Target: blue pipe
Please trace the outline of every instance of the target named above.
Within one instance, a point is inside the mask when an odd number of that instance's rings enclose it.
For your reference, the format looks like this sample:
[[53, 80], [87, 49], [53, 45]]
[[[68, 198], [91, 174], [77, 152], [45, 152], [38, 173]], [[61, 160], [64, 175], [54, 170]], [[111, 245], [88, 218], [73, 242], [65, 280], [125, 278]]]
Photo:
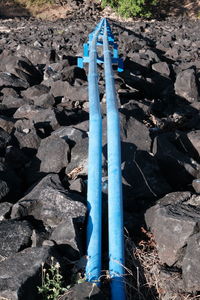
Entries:
[[98, 282], [101, 274], [101, 257], [102, 215], [102, 199], [101, 193], [102, 189], [101, 185], [102, 169], [102, 120], [99, 95], [97, 67], [97, 51], [96, 46], [99, 34], [101, 30], [104, 20], [102, 20], [98, 25], [96, 29], [92, 34], [90, 43], [89, 56], [89, 72], [88, 76], [89, 88], [89, 104], [90, 108], [89, 121], [89, 144], [88, 167], [88, 187], [87, 200], [89, 216], [88, 215], [87, 236], [87, 252], [88, 260], [86, 268], [86, 277], [88, 281], [94, 282]]
[[111, 288], [112, 300], [125, 300], [124, 271], [124, 249], [123, 226], [123, 211], [122, 192], [121, 169], [121, 150], [120, 133], [119, 118], [116, 94], [112, 64], [111, 53], [109, 49], [109, 40], [113, 37], [108, 34], [107, 29], [109, 29], [107, 21], [105, 19], [104, 25], [103, 46], [106, 89], [107, 115], [107, 134], [108, 156], [108, 207], [109, 229], [109, 268], [111, 279]]

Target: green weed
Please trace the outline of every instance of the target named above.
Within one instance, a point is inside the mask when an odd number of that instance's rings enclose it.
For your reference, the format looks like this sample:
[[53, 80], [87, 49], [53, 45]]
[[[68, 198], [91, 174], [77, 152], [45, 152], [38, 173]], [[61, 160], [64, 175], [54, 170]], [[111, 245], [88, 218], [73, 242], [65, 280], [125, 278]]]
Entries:
[[49, 269], [47, 271], [44, 267], [44, 265], [42, 265], [42, 285], [41, 287], [37, 287], [38, 289], [39, 294], [42, 294], [43, 299], [46, 300], [55, 300], [65, 292], [69, 289], [63, 287], [63, 277], [60, 273], [60, 266], [58, 262], [54, 264], [54, 260], [52, 256], [51, 261], [51, 265]]

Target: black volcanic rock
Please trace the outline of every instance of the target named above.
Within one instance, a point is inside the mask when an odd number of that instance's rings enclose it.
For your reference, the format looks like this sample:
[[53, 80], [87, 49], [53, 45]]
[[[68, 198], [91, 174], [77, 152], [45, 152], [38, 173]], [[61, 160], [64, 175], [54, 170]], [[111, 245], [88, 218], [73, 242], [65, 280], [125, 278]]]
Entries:
[[51, 83], [51, 93], [52, 93], [54, 97], [62, 97], [64, 96], [71, 100], [76, 101], [76, 100], [81, 101], [88, 101], [88, 95], [87, 90], [88, 90], [87, 86], [78, 86], [80, 87], [72, 86], [68, 81], [64, 81], [58, 80], [56, 81]]
[[31, 61], [26, 58], [28, 57], [21, 56], [23, 57], [19, 57], [12, 55], [7, 55], [9, 56], [4, 55], [1, 61], [0, 66], [0, 70], [4, 72], [8, 72], [17, 76], [26, 81], [31, 85], [37, 84], [41, 82], [43, 78], [42, 73], [35, 68]]
[[14, 119], [6, 117], [6, 116], [1, 115], [0, 118], [0, 128], [1, 128], [6, 131], [6, 132], [10, 134], [12, 131], [14, 127]]
[[5, 158], [5, 162], [6, 162], [8, 166], [12, 167], [14, 170], [19, 171], [20, 175], [25, 166], [29, 161], [30, 160], [28, 156], [26, 156], [24, 152], [20, 149], [16, 147], [12, 146], [8, 146], [6, 149]]
[[30, 215], [34, 217], [37, 220], [42, 220], [44, 224], [50, 226], [54, 227], [64, 221], [70, 218], [79, 218], [81, 223], [85, 219], [86, 209], [85, 205], [83, 203], [83, 198], [75, 193], [67, 192], [62, 185], [59, 179], [59, 176], [55, 174], [49, 174], [41, 180], [38, 184], [33, 187], [31, 191], [21, 199], [12, 207], [12, 218], [23, 217]]
[[52, 107], [55, 103], [55, 101], [53, 96], [50, 92], [49, 94], [50, 89], [51, 88], [44, 85], [40, 84], [42, 85], [35, 85], [20, 93], [25, 98], [28, 103], [31, 103], [35, 105], [40, 107], [47, 108]]
[[87, 165], [88, 153], [87, 155], [88, 147], [88, 135], [86, 130], [79, 129], [74, 126], [70, 126], [66, 127], [62, 127], [54, 132], [53, 135], [55, 134], [57, 136], [66, 140], [70, 147], [70, 158], [69, 163], [66, 168], [66, 174], [69, 174], [74, 170], [80, 174], [87, 174]]
[[164, 198], [160, 199], [156, 205], [146, 211], [145, 218], [147, 225], [151, 230], [154, 234], [156, 243], [157, 243], [158, 253], [161, 263], [165, 263], [169, 266], [171, 266], [178, 262], [181, 258], [185, 247], [190, 237], [195, 233], [195, 229], [200, 219], [200, 211], [199, 207], [192, 206], [188, 206], [186, 201], [192, 197], [191, 193], [187, 192], [178, 192], [174, 193], [167, 194]]
[[170, 75], [170, 69], [167, 63], [165, 62], [159, 62], [154, 64], [153, 63], [152, 68], [153, 70], [161, 74], [161, 75], [169, 77]]
[[71, 84], [74, 84], [75, 80], [76, 79], [80, 79], [84, 81], [87, 81], [87, 78], [85, 70], [80, 68], [76, 66], [69, 66], [71, 67], [66, 67], [62, 70], [61, 75], [62, 73], [62, 79], [63, 81], [67, 81]]
[[62, 169], [68, 165], [69, 155], [69, 146], [66, 141], [58, 136], [54, 135], [52, 135], [42, 140], [38, 149], [37, 155], [36, 156], [40, 161], [40, 171], [46, 173], [59, 173]]
[[71, 300], [78, 299], [83, 300], [87, 299], [89, 292], [90, 297], [95, 300], [99, 300], [103, 299], [107, 300], [108, 299], [107, 296], [104, 295], [97, 285], [93, 284], [92, 284], [89, 282], [84, 282], [86, 283], [76, 284], [69, 290], [69, 295], [65, 296], [65, 295], [60, 298], [60, 300]]
[[2, 221], [9, 217], [9, 215], [11, 211], [12, 204], [8, 202], [3, 202], [1, 203], [0, 204], [0, 221]]
[[5, 108], [10, 109], [14, 109], [18, 110], [17, 109], [25, 104], [26, 104], [26, 103], [23, 98], [10, 96], [3, 96], [2, 104], [6, 107]]
[[158, 160], [161, 169], [166, 178], [170, 185], [174, 187], [179, 188], [183, 185], [189, 184], [193, 179], [199, 177], [200, 166], [198, 162], [192, 157], [194, 153], [194, 149], [184, 134], [176, 132], [178, 133], [165, 133], [158, 135], [155, 139], [153, 148], [153, 152]]
[[32, 105], [27, 104], [23, 105], [17, 109], [14, 115], [14, 118], [19, 119], [23, 119], [25, 118], [30, 120], [34, 123], [36, 128], [46, 128], [50, 130], [55, 129], [58, 127], [58, 122], [56, 118], [55, 112], [53, 108], [47, 108], [39, 107]]
[[196, 179], [192, 181], [192, 186], [197, 194], [200, 194], [200, 179]]
[[10, 144], [11, 142], [11, 138], [10, 134], [7, 133], [4, 129], [0, 128], [0, 152], [1, 156], [2, 154], [5, 150], [6, 146]]
[[25, 89], [29, 87], [29, 85], [25, 80], [21, 79], [18, 77], [10, 73], [2, 72], [0, 74], [0, 88], [6, 87], [10, 87], [22, 89]]
[[27, 128], [20, 130], [21, 129], [17, 129], [14, 134], [14, 135], [17, 140], [19, 146], [22, 151], [26, 154], [31, 156], [36, 153], [38, 148], [40, 144], [40, 139], [36, 132], [35, 128], [30, 128], [32, 129]]
[[149, 152], [150, 152], [151, 148], [152, 140], [150, 136], [150, 132], [148, 128], [141, 122], [139, 121], [135, 118], [131, 117], [127, 119], [125, 114], [120, 114], [120, 125], [121, 129], [120, 131], [121, 135], [122, 147], [122, 160], [123, 158], [123, 152], [125, 156], [127, 154], [126, 153], [123, 149], [123, 145], [125, 144], [129, 144], [133, 146], [133, 150], [135, 148], [139, 150], [143, 150]]
[[40, 84], [41, 85], [35, 85], [29, 88], [24, 91], [21, 92], [21, 95], [26, 98], [32, 100], [33, 100], [37, 97], [41, 97], [39, 96], [46, 94], [50, 91], [50, 88], [44, 85]]
[[[19, 45], [16, 53], [18, 57], [24, 56], [26, 57], [35, 65], [43, 64], [44, 65], [50, 62], [53, 57], [52, 58], [52, 54], [51, 50], [42, 48], [36, 47], [26, 45]], [[54, 59], [53, 60], [54, 62]]]
[[[156, 159], [146, 152], [141, 150], [137, 150], [133, 147], [129, 147], [126, 160], [122, 163], [122, 181], [124, 185], [124, 191], [125, 195], [131, 199], [150, 199], [158, 197], [171, 191], [171, 187], [170, 186], [162, 175], [162, 174]], [[131, 207], [131, 201], [128, 206]], [[134, 202], [133, 207], [134, 209]]]
[[5, 221], [0, 222], [0, 256], [4, 257], [8, 257], [15, 253], [16, 253], [28, 247], [30, 247], [31, 243], [32, 227], [29, 223], [28, 221], [9, 220], [5, 220]]
[[200, 291], [200, 270], [199, 266], [200, 252], [199, 244], [200, 240], [200, 233], [198, 232], [189, 238], [187, 244], [185, 255], [183, 259], [183, 263], [182, 267], [183, 273], [183, 278], [185, 285], [186, 289], [191, 292], [195, 292]]
[[65, 221], [60, 223], [53, 231], [49, 239], [53, 241], [62, 251], [66, 251], [67, 254], [68, 252], [68, 256], [70, 255], [72, 260], [75, 260], [81, 256], [82, 250], [81, 232], [79, 228], [78, 224], [74, 218], [73, 220], [70, 218]]
[[14, 300], [27, 299], [34, 300], [39, 299], [37, 287], [41, 285], [41, 278], [40, 273], [41, 269], [41, 265], [49, 262], [51, 257], [57, 256], [55, 252], [49, 247], [35, 247], [26, 249], [16, 254], [1, 262], [0, 263], [0, 297], [7, 298]]
[[197, 86], [195, 73], [194, 69], [188, 69], [178, 73], [175, 84], [175, 90], [177, 95], [184, 98], [190, 102], [193, 102], [198, 100], [199, 99], [198, 88]]

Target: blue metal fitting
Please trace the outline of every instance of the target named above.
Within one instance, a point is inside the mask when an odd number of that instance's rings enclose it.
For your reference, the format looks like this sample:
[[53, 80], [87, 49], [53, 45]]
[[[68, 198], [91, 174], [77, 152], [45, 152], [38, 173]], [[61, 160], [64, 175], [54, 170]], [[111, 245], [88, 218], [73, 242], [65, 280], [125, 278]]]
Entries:
[[[103, 46], [102, 37], [103, 39], [104, 31], [104, 24], [102, 21], [104, 20], [106, 25], [107, 31], [108, 41], [109, 45], [113, 46], [113, 52], [111, 55], [112, 64], [118, 65], [118, 72], [122, 72], [124, 71], [123, 60], [119, 57], [118, 50], [118, 46], [115, 42], [110, 26], [107, 20], [103, 19], [96, 27], [96, 28], [93, 32], [89, 34], [89, 38], [88, 43], [84, 44], [83, 47], [83, 58], [79, 57], [77, 63], [78, 67], [83, 68], [85, 63], [89, 63], [89, 52], [90, 44], [92, 41], [95, 33], [98, 32], [97, 40], [96, 45], [101, 46]], [[104, 64], [104, 58], [102, 57], [97, 57], [97, 63], [102, 64]]]

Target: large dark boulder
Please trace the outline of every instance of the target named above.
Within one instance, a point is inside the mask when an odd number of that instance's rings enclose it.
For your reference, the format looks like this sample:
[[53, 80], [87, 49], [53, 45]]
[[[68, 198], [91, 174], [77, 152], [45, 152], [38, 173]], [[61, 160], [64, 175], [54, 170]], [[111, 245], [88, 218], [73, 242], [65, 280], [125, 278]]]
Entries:
[[193, 102], [198, 100], [199, 98], [198, 89], [196, 81], [196, 75], [194, 69], [188, 69], [179, 73], [177, 76], [175, 84], [175, 90], [177, 95], [184, 98], [190, 102]]
[[68, 257], [71, 257], [71, 260], [77, 260], [80, 256], [82, 252], [82, 240], [81, 231], [79, 227], [80, 223], [76, 222], [76, 219], [68, 218], [67, 220], [59, 224], [53, 231], [49, 239], [53, 241], [58, 247], [59, 250], [63, 252], [67, 253]]
[[[126, 160], [122, 164], [122, 180], [124, 187], [124, 192], [126, 196], [131, 199], [130, 206], [131, 208], [131, 202], [134, 209], [134, 204], [133, 199], [154, 199], [167, 193], [171, 191], [171, 187], [169, 185], [166, 181], [161, 172], [158, 164], [156, 159], [148, 153], [144, 151], [140, 150], [136, 150], [135, 146], [128, 146], [126, 153]], [[124, 145], [122, 149], [125, 149]]]
[[148, 209], [145, 215], [146, 225], [150, 228], [154, 235], [158, 251], [158, 255], [160, 260], [162, 264], [167, 264], [168, 266], [172, 266], [177, 263], [180, 266], [184, 252], [186, 246], [190, 237], [196, 232], [196, 229], [200, 220], [200, 211], [199, 206], [194, 206], [195, 199], [193, 199], [191, 192], [174, 192], [167, 195], [158, 201], [156, 205]]
[[42, 85], [35, 85], [22, 92], [21, 95], [25, 98], [27, 102], [32, 103], [36, 106], [38, 106], [46, 108], [53, 106], [55, 103], [55, 101], [53, 95], [49, 93], [50, 89], [51, 88], [44, 85], [40, 84]]
[[27, 57], [21, 56], [23, 57], [19, 57], [12, 55], [4, 55], [2, 59], [1, 58], [0, 69], [3, 72], [8, 72], [17, 76], [26, 81], [31, 85], [37, 84], [41, 82], [43, 78], [42, 73], [36, 69], [36, 68]]
[[14, 125], [14, 120], [11, 118], [9, 118], [5, 116], [1, 115], [0, 118], [0, 128], [1, 128], [6, 131], [6, 132], [10, 134], [12, 132]]
[[0, 256], [5, 258], [11, 256], [11, 255], [31, 246], [31, 238], [33, 229], [32, 228], [31, 224], [27, 221], [10, 220], [6, 220], [1, 222], [0, 223]]
[[152, 140], [150, 136], [150, 132], [147, 126], [146, 126], [135, 118], [132, 117], [128, 118], [124, 114], [120, 114], [120, 130], [122, 145], [122, 158], [123, 156], [123, 152], [125, 156], [126, 151], [123, 151], [123, 144], [128, 143], [132, 144], [133, 148], [149, 152], [151, 151], [151, 148]]
[[11, 167], [15, 170], [19, 172], [20, 175], [22, 171], [25, 166], [29, 161], [30, 160], [28, 156], [26, 156], [24, 152], [20, 149], [16, 147], [12, 146], [8, 146], [6, 149], [5, 157], [5, 161], [7, 165]]
[[70, 152], [69, 163], [66, 168], [66, 174], [69, 174], [75, 172], [74, 174], [87, 174], [87, 170], [88, 150], [88, 135], [86, 130], [79, 129], [74, 126], [69, 126], [67, 127], [62, 127], [55, 131], [52, 135], [55, 135], [66, 140], [70, 147]]
[[35, 105], [25, 104], [21, 106], [16, 110], [16, 111], [14, 115], [14, 118], [18, 119], [22, 119], [24, 118], [29, 119], [33, 119], [36, 114], [42, 111], [43, 110], [39, 108], [34, 106]]
[[22, 56], [27, 58], [31, 61], [33, 65], [43, 65], [48, 64], [51, 60], [52, 59], [54, 60], [52, 56], [53, 52], [49, 49], [46, 49], [38, 47], [34, 47], [26, 45], [22, 45], [22, 44], [18, 46], [17, 50], [16, 55], [20, 57]]
[[37, 287], [41, 285], [41, 270], [42, 264], [48, 263], [50, 261], [50, 257], [57, 257], [57, 254], [49, 247], [35, 247], [26, 249], [16, 254], [1, 262], [0, 263], [0, 296], [2, 299], [23, 300], [28, 299], [33, 300], [37, 300], [41, 299]]
[[24, 91], [21, 92], [21, 95], [26, 98], [29, 99], [34, 100], [35, 97], [38, 97], [49, 92], [50, 91], [50, 87], [44, 86], [46, 85], [38, 84], [40, 85], [35, 85], [31, 87], [30, 87]]
[[26, 103], [23, 98], [10, 96], [3, 96], [2, 104], [6, 107], [4, 108], [11, 109], [17, 109], [25, 104], [26, 104]]
[[200, 258], [200, 246], [199, 248], [200, 242], [200, 233], [198, 232], [189, 238], [187, 242], [187, 246], [185, 252], [182, 265], [183, 277], [183, 278], [185, 285], [187, 291], [194, 292], [200, 291], [200, 268], [199, 264]]
[[55, 113], [54, 109], [50, 108], [47, 108], [37, 107], [33, 105], [25, 104], [27, 105], [23, 105], [19, 108], [17, 110], [14, 115], [14, 118], [21, 119], [26, 118], [34, 122], [36, 128], [46, 128], [50, 130], [55, 129], [58, 127], [58, 122]]
[[197, 158], [194, 147], [192, 145], [185, 134], [180, 132], [170, 133], [164, 133], [159, 135], [155, 138], [153, 148], [153, 152], [159, 163], [159, 165], [165, 177], [172, 187], [180, 189], [182, 185], [183, 186], [191, 183], [194, 178], [198, 178], [200, 169], [199, 163], [194, 159], [198, 159]]
[[40, 161], [40, 171], [45, 173], [49, 173], [51, 172], [55, 173], [59, 173], [62, 169], [68, 165], [69, 155], [69, 146], [66, 141], [62, 138], [58, 136], [54, 135], [52, 135], [44, 139], [42, 139], [36, 156]]
[[6, 148], [11, 142], [11, 138], [10, 134], [7, 133], [4, 129], [0, 128], [0, 155], [2, 156], [4, 153]]
[[[68, 81], [64, 81], [58, 80], [57, 81], [53, 81], [50, 83], [51, 87], [51, 90], [50, 90], [54, 97], [65, 97], [73, 101], [88, 101], [88, 87], [86, 86], [78, 86], [80, 87], [72, 86]], [[45, 80], [43, 83], [45, 84]]]
[[67, 192], [64, 188], [61, 183], [58, 175], [54, 174], [50, 174], [45, 177], [38, 183], [21, 199], [13, 206], [11, 215], [13, 219], [14, 218], [23, 217], [31, 215], [37, 220], [41, 220], [46, 225], [54, 227], [70, 218], [79, 218], [81, 222], [84, 220], [86, 213], [86, 208], [84, 204], [83, 198], [75, 193]]
[[40, 139], [36, 132], [35, 128], [30, 128], [32, 129], [27, 128], [23, 129], [19, 128], [18, 127], [14, 134], [15, 137], [18, 143], [20, 149], [27, 155], [32, 157], [32, 155], [36, 154], [38, 148], [40, 144]]
[[199, 138], [200, 134], [200, 130], [197, 130], [193, 131], [189, 131], [191, 132], [187, 133], [187, 136], [193, 147], [196, 152], [196, 159], [198, 160], [200, 157], [200, 140]]
[[6, 87], [10, 87], [22, 89], [25, 89], [29, 87], [29, 84], [24, 80], [10, 73], [5, 72], [1, 72], [0, 75], [0, 88]]
[[80, 79], [84, 81], [87, 81], [87, 78], [85, 70], [80, 68], [76, 66], [70, 66], [63, 68], [63, 69], [61, 73], [63, 82], [64, 81], [68, 81], [70, 84], [74, 84], [74, 83], [76, 79]]
[[1, 163], [0, 164], [0, 202], [8, 201], [11, 202], [15, 202], [21, 191], [21, 181], [20, 179], [12, 168], [5, 164]]

